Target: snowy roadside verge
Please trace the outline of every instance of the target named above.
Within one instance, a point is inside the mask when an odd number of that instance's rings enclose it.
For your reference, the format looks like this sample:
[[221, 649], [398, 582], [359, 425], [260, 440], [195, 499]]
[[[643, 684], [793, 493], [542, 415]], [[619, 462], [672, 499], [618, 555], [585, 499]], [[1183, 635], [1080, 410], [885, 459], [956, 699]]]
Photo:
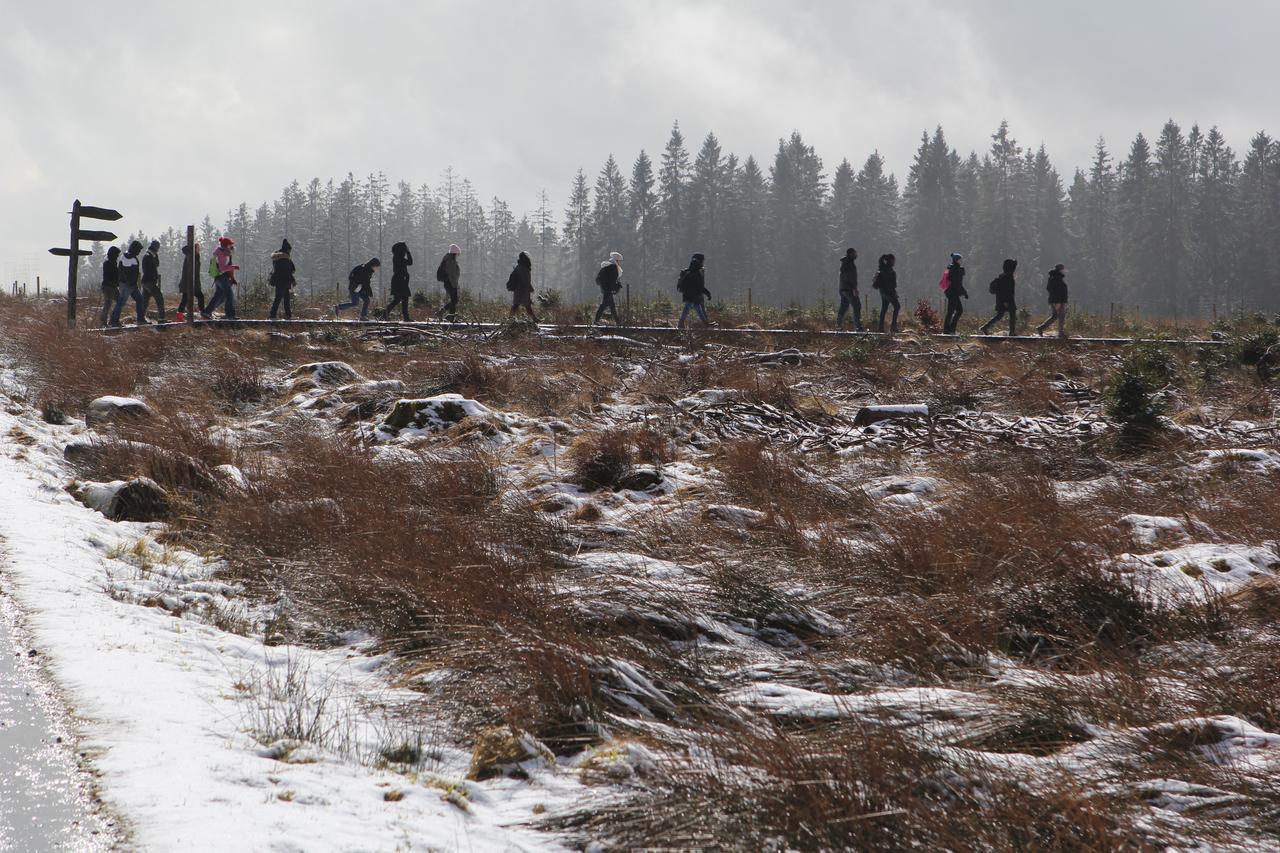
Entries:
[[[528, 827], [537, 816], [583, 794], [577, 775], [552, 766], [531, 768], [528, 780], [466, 781], [471, 753], [455, 748], [448, 732], [390, 718], [384, 710], [421, 697], [391, 688], [376, 659], [355, 645], [324, 651], [275, 646], [152, 606], [121, 592], [162, 583], [177, 584], [177, 593], [216, 598], [224, 594], [194, 555], [181, 555], [165, 580], [163, 567], [140, 565], [129, 556], [149, 553], [151, 525], [110, 521], [65, 493], [70, 478], [61, 449], [73, 436], [73, 428], [50, 426], [15, 402], [1, 399], [0, 429], [12, 439], [0, 460], [0, 535], [6, 540], [10, 586], [34, 641], [48, 656], [49, 671], [75, 716], [83, 748], [98, 773], [103, 799], [125, 819], [137, 848], [161, 850], [513, 850], [554, 848], [554, 839]], [[418, 750], [411, 768], [368, 759], [404, 744]], [[309, 719], [322, 734], [307, 743], [282, 736]], [[376, 719], [365, 713], [371, 703], [381, 709]]]

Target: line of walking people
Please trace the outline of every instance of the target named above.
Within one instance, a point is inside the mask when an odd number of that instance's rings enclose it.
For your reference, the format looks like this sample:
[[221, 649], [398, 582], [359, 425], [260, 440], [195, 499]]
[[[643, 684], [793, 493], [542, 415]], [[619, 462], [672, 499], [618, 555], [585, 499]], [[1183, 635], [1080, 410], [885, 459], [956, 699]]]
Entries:
[[[996, 299], [995, 314], [979, 328], [979, 334], [986, 335], [1007, 315], [1010, 336], [1016, 336], [1017, 313], [1016, 284], [1017, 259], [1004, 259], [1000, 274], [989, 283], [989, 291]], [[836, 322], [837, 330], [843, 330], [846, 315], [851, 315], [855, 331], [866, 331], [862, 320], [863, 306], [858, 286], [857, 250], [849, 247], [840, 262], [838, 293], [840, 299]], [[950, 255], [950, 262], [943, 272], [939, 285], [947, 300], [942, 334], [957, 335], [959, 322], [964, 313], [963, 301], [970, 297], [964, 285], [967, 270], [961, 263], [963, 256], [956, 251]], [[890, 333], [897, 333], [900, 304], [897, 291], [896, 260], [894, 254], [884, 254], [878, 260], [878, 267], [872, 286], [882, 298], [877, 332], [885, 332], [885, 321], [891, 310]], [[1059, 338], [1067, 337], [1065, 326], [1068, 301], [1065, 265], [1060, 263], [1049, 271], [1046, 287], [1051, 314], [1034, 329], [1039, 336], [1056, 323]]]

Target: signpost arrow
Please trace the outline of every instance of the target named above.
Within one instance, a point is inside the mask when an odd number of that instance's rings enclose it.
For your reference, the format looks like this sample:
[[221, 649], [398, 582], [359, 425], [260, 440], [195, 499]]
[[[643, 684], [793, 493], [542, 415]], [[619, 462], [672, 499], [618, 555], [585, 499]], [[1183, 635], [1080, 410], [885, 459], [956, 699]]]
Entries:
[[[71, 249], [64, 248], [49, 248], [49, 253], [56, 256], [60, 256], [69, 257], [73, 254]], [[78, 249], [75, 254], [80, 257], [89, 256], [93, 254], [90, 250]]]
[[81, 218], [88, 218], [109, 221], [116, 221], [122, 218], [122, 214], [114, 209], [80, 205], [78, 209]]
[[104, 242], [110, 242], [117, 239], [117, 235], [112, 232], [107, 231], [87, 230], [81, 229], [78, 233], [79, 240], [83, 240]]

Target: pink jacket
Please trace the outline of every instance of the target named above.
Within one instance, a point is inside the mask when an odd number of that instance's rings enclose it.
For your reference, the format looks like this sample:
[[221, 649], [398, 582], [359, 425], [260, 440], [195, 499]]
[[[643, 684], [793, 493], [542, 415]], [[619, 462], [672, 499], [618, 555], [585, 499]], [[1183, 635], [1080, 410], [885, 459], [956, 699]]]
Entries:
[[240, 268], [236, 265], [232, 264], [232, 256], [231, 251], [221, 246], [220, 246], [213, 251], [213, 257], [217, 264], [219, 275], [233, 273]]

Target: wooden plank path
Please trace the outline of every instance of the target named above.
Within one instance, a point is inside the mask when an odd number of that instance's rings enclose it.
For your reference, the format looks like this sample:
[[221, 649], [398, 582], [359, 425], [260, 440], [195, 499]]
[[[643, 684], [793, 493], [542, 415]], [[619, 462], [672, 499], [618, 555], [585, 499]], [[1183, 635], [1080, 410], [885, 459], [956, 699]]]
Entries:
[[[755, 337], [817, 339], [833, 342], [860, 339], [900, 338], [908, 340], [915, 338], [952, 342], [970, 341], [993, 344], [1012, 344], [1114, 346], [1153, 344], [1173, 346], [1223, 346], [1227, 341], [1199, 339], [1072, 337], [1064, 340], [1053, 336], [951, 335], [912, 333], [908, 335], [873, 332], [715, 327], [681, 330], [673, 327], [635, 326], [628, 327], [608, 326], [539, 324], [537, 328], [541, 333], [607, 338], [617, 336], [663, 340], [709, 340], [729, 343], [736, 339]], [[146, 330], [162, 331], [188, 327], [227, 329], [258, 329], [300, 331], [323, 329], [342, 329], [351, 331], [404, 329], [453, 334], [493, 333], [509, 326], [504, 323], [461, 322], [321, 319], [317, 320], [215, 319], [196, 321], [192, 324], [172, 322], [99, 328], [87, 330], [109, 334]]]

